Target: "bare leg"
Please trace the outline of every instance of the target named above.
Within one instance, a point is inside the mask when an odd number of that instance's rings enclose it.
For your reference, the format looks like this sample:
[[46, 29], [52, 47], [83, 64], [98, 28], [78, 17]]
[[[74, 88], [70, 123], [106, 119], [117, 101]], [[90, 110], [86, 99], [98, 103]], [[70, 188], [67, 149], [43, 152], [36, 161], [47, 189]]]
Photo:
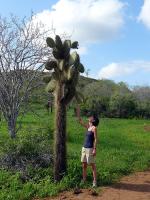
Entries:
[[91, 164], [93, 175], [93, 182], [97, 183], [96, 182], [97, 178], [96, 171], [96, 167], [95, 163], [93, 163]]
[[87, 173], [87, 164], [88, 163], [84, 162], [82, 164], [82, 168], [83, 172], [82, 170], [83, 174], [83, 181], [87, 180], [86, 179]]

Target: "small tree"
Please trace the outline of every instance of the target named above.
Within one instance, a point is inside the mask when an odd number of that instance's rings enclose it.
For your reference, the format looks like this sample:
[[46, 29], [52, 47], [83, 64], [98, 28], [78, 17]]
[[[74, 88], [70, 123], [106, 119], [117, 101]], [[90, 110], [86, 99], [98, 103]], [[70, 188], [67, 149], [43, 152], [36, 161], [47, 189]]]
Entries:
[[54, 157], [54, 178], [57, 182], [62, 178], [67, 169], [66, 148], [66, 108], [74, 96], [80, 101], [80, 96], [76, 89], [80, 72], [83, 73], [84, 71], [84, 67], [80, 62], [80, 58], [76, 51], [70, 54], [70, 49], [78, 49], [78, 42], [73, 42], [73, 43], [69, 40], [62, 41], [60, 37], [56, 35], [55, 41], [51, 38], [47, 37], [47, 44], [52, 50], [53, 55], [55, 59], [50, 61], [50, 58], [46, 64], [46, 69], [52, 71], [52, 73], [44, 78], [45, 82], [48, 83], [46, 90], [53, 93], [55, 97], [55, 134]]
[[150, 87], [148, 86], [137, 86], [133, 88], [133, 93], [136, 99], [137, 103], [137, 111], [136, 115], [141, 118], [150, 118]]
[[116, 88], [117, 87], [115, 83], [113, 81], [109, 80], [98, 80], [96, 81], [95, 81], [86, 85], [83, 90], [84, 96], [86, 100], [81, 106], [81, 114], [92, 115], [90, 114], [95, 113], [101, 116], [106, 116], [108, 115], [109, 103], [111, 96]]
[[15, 17], [11, 16], [9, 21], [0, 17], [0, 108], [7, 123], [9, 132], [11, 137], [15, 138], [19, 127], [16, 127], [16, 124], [19, 113], [20, 114], [24, 115], [27, 108], [28, 99], [30, 94], [33, 89], [37, 87], [37, 78], [42, 74], [39, 73], [42, 69], [43, 64], [44, 60], [43, 60], [49, 52], [43, 42], [46, 32], [40, 31], [41, 26], [32, 22], [32, 17], [28, 21], [25, 19], [19, 20]]
[[87, 78], [89, 75], [90, 69], [86, 69], [86, 71], [85, 72]]
[[117, 92], [113, 94], [111, 98], [109, 106], [110, 106], [110, 111], [112, 116], [115, 117], [124, 118], [133, 117], [135, 115], [136, 109], [136, 101], [133, 95], [132, 94], [132, 93], [125, 94], [121, 94]]

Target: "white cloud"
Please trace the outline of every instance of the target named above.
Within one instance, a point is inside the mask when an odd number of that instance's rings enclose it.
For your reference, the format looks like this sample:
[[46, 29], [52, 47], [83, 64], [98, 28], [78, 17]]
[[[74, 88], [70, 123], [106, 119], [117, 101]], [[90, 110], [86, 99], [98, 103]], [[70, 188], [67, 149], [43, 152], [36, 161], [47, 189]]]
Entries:
[[73, 39], [79, 40], [79, 42], [83, 44], [89, 42], [87, 43], [99, 42], [109, 40], [115, 38], [124, 24], [124, 14], [123, 12], [125, 4], [119, 0], [60, 0], [55, 4], [53, 5], [51, 9], [42, 11], [44, 12], [36, 14], [34, 18], [35, 22], [40, 21], [44, 24], [49, 28], [53, 25], [56, 29], [56, 33], [59, 34], [66, 33], [72, 36]]
[[104, 78], [109, 79], [119, 77], [123, 77], [129, 75], [131, 75], [138, 72], [140, 74], [142, 72], [150, 72], [150, 60], [149, 62], [147, 61], [132, 61], [130, 62], [118, 63], [114, 63], [108, 64], [108, 65], [103, 67], [99, 72], [99, 78]]
[[142, 22], [146, 27], [150, 29], [150, 0], [145, 0], [143, 5], [141, 9], [141, 11], [139, 15], [138, 20]]

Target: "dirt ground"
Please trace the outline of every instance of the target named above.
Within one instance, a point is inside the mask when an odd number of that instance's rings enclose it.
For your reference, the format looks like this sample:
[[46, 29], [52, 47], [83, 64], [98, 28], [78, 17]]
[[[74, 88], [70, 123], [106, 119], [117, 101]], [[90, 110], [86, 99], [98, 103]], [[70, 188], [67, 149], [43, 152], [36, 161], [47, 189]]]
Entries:
[[53, 198], [45, 198], [42, 200], [150, 200], [150, 170], [148, 171], [135, 173], [135, 174], [122, 178], [120, 182], [108, 187], [102, 187], [95, 190], [100, 192], [97, 193], [97, 197], [96, 195], [95, 197], [93, 193], [92, 195], [93, 189], [82, 189], [80, 194], [74, 194], [74, 191], [64, 192], [60, 194], [57, 197]]

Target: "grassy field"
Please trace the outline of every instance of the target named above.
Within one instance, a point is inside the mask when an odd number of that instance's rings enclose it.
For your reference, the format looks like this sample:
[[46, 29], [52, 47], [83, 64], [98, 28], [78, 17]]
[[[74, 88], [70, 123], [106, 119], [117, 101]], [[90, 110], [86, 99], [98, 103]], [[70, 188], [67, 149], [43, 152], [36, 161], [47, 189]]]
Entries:
[[[130, 173], [147, 169], [150, 165], [150, 132], [144, 130], [144, 126], [150, 124], [150, 121], [146, 120], [126, 119], [108, 119], [104, 118], [100, 120], [100, 124], [98, 128], [98, 135], [97, 156], [96, 160], [98, 177], [98, 186], [110, 184], [116, 181], [121, 177]], [[84, 138], [85, 129], [79, 125], [71, 109], [68, 113], [67, 136], [68, 164], [68, 173], [59, 184], [53, 184], [52, 166], [41, 168], [35, 168], [29, 164], [26, 169], [26, 172], [29, 178], [28, 180], [24, 181], [21, 179], [22, 175], [22, 171], [15, 171], [3, 169], [0, 170], [0, 200], [16, 200], [31, 199], [34, 197], [42, 197], [54, 195], [61, 191], [74, 187], [80, 184], [82, 170], [81, 172], [80, 153]], [[22, 125], [22, 129], [18, 134], [16, 141], [12, 141], [9, 137], [4, 120], [0, 125], [0, 157], [3, 157], [7, 153], [12, 151], [17, 152], [31, 156], [35, 153], [39, 153], [52, 152], [53, 146], [53, 114], [48, 116], [44, 108], [37, 105], [36, 108], [38, 116], [34, 116], [31, 112], [21, 121]], [[88, 183], [83, 187], [90, 187], [92, 180], [92, 176], [90, 168], [88, 170]]]

